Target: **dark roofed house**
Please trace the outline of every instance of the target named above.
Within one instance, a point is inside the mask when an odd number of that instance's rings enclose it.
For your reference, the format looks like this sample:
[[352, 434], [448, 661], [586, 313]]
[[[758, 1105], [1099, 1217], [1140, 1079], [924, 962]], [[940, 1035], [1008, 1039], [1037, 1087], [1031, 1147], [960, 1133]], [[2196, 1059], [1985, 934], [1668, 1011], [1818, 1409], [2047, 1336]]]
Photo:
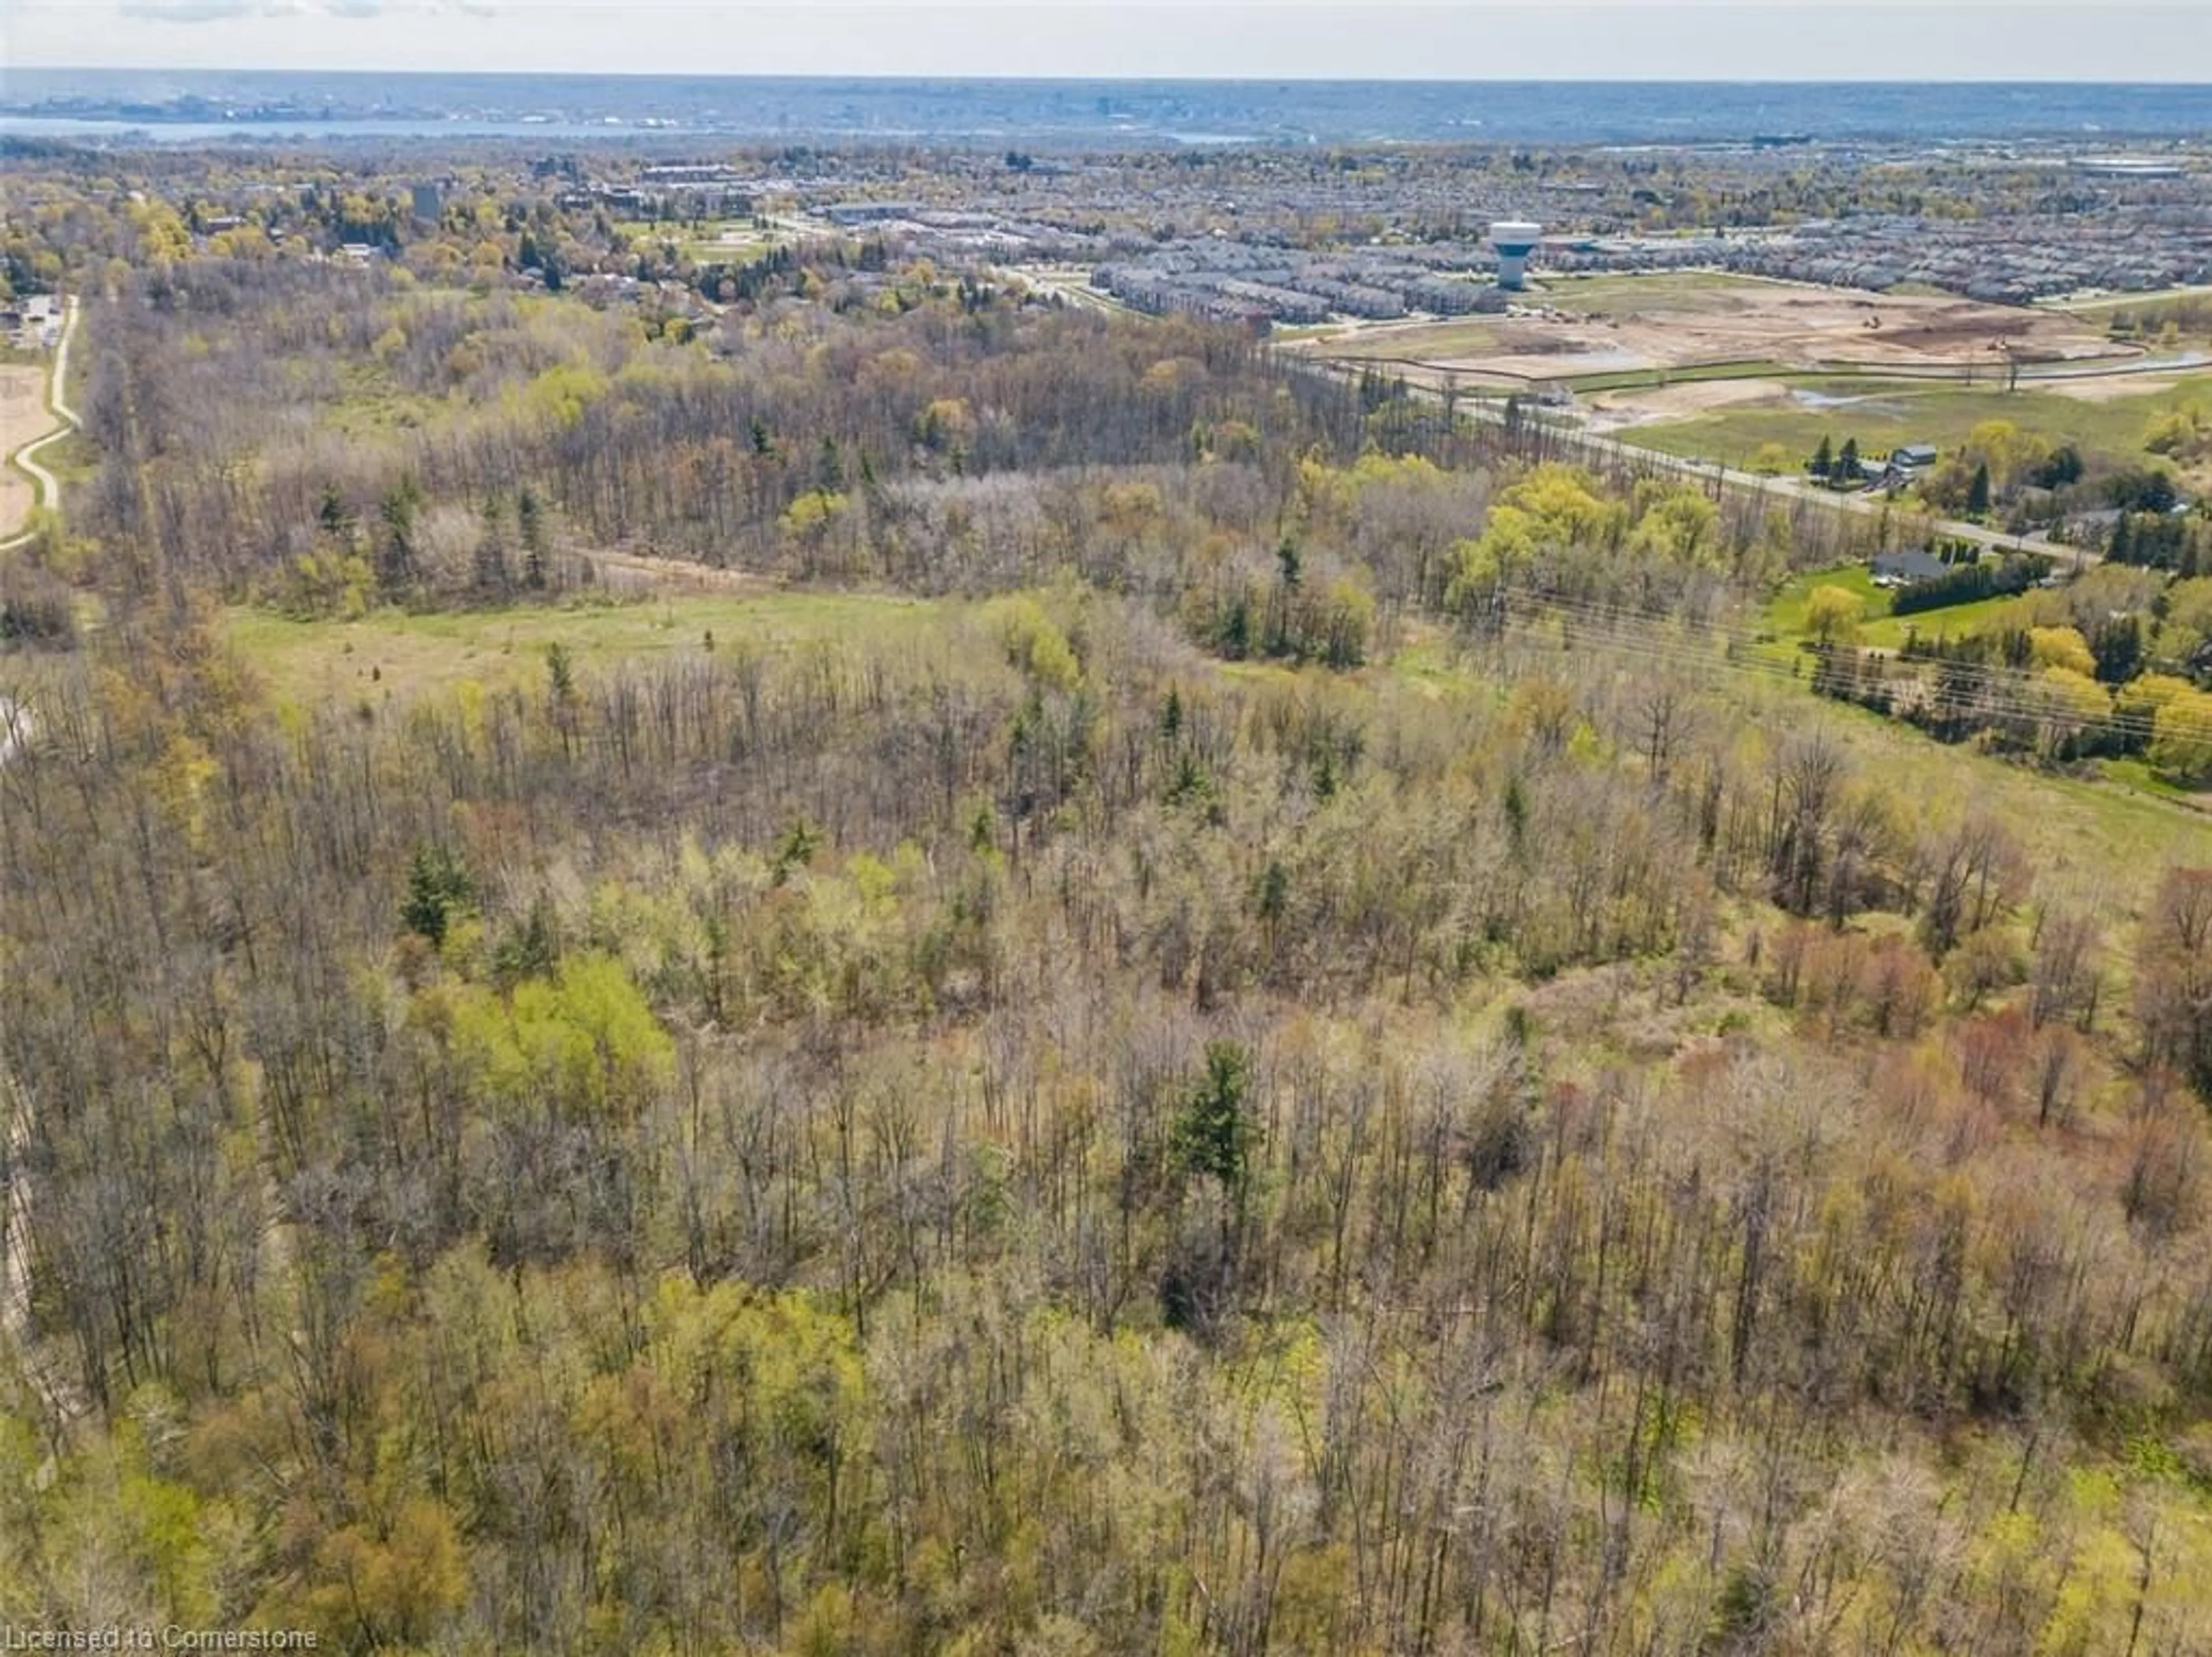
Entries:
[[823, 210], [824, 216], [834, 223], [844, 228], [912, 218], [921, 209], [917, 203], [899, 201], [858, 201], [835, 204]]
[[1925, 550], [1880, 554], [1869, 561], [1873, 581], [1876, 587], [1898, 587], [1939, 578], [1950, 573], [1950, 567]]
[[1922, 469], [1934, 466], [1938, 457], [1937, 450], [1934, 446], [1923, 444], [1900, 446], [1893, 450], [1889, 459], [1899, 466], [1912, 469]]

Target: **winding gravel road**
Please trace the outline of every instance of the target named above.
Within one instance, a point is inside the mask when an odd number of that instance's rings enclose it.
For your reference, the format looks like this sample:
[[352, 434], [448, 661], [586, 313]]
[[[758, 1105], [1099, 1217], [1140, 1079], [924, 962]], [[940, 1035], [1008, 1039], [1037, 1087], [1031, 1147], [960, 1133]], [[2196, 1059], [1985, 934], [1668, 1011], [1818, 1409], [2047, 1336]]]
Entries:
[[[81, 428], [82, 422], [66, 398], [69, 354], [75, 338], [80, 314], [78, 299], [73, 294], [65, 300], [64, 319], [50, 381], [49, 403], [63, 423], [18, 449], [12, 458], [32, 478], [38, 492], [39, 504], [50, 509], [59, 506], [60, 482], [35, 458], [40, 451]], [[26, 532], [0, 542], [0, 552], [29, 543], [33, 533]]]

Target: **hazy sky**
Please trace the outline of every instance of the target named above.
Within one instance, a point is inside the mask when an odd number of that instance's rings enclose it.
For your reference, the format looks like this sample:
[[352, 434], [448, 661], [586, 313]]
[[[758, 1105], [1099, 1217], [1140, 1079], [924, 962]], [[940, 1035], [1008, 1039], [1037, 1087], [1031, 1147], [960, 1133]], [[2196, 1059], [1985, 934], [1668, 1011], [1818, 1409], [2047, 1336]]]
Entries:
[[1617, 0], [1566, 4], [1524, 0], [1498, 3], [1176, 3], [1174, 0], [944, 4], [933, 0], [817, 0], [809, 4], [727, 4], [720, 0], [0, 0], [0, 78], [5, 65], [736, 73], [1435, 78], [2069, 79], [2212, 82], [2212, 0], [2094, 4], [2050, 0], [1966, 0], [1934, 6], [1897, 0], [1771, 0], [1762, 4]]

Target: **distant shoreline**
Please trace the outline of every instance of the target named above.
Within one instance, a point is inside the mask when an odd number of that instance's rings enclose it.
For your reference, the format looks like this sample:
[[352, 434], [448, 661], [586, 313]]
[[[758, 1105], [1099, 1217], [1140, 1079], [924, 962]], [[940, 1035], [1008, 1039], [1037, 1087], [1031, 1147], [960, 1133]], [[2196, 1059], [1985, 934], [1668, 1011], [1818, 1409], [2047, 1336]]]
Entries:
[[1464, 143], [1714, 145], [2003, 141], [2081, 145], [2170, 144], [2212, 165], [2202, 136], [2212, 128], [2212, 85], [2098, 82], [1152, 80], [471, 74], [11, 69], [0, 107], [0, 137], [164, 143], [416, 139], [935, 144], [969, 147], [1018, 143], [1083, 149], [1158, 145]]

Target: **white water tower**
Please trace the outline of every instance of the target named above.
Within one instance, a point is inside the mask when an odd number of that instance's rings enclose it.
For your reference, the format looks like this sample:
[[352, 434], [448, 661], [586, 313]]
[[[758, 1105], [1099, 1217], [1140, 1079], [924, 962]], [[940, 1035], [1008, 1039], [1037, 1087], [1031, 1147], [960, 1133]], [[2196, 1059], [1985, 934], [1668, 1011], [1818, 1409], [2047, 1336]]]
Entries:
[[1490, 241], [1499, 259], [1498, 286], [1515, 291], [1525, 289], [1527, 260], [1541, 236], [1541, 226], [1534, 222], [1514, 221], [1493, 222], [1490, 228]]

